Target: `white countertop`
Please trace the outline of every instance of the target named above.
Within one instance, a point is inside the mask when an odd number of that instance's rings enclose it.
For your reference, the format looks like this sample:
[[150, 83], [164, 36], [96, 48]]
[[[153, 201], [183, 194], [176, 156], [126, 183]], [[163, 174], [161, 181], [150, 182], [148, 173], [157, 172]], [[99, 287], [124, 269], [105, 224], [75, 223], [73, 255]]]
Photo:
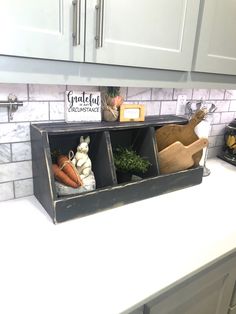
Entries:
[[42, 211], [42, 207], [34, 197], [29, 197], [0, 203], [0, 313], [9, 314], [48, 314], [118, 314], [223, 254], [236, 247], [236, 216], [235, 193], [236, 168], [218, 159], [211, 159], [207, 164], [212, 173], [200, 185], [156, 197], [60, 224], [54, 225]]

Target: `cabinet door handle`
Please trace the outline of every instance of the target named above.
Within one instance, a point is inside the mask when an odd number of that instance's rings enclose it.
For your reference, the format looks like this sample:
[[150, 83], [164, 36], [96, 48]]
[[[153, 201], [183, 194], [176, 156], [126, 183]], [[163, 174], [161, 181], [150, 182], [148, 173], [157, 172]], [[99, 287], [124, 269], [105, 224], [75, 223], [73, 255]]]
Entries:
[[98, 2], [96, 6], [95, 5], [96, 13], [96, 33], [95, 38], [96, 44], [96, 48], [99, 48], [103, 47], [103, 30], [104, 12], [104, 0], [98, 0]]
[[[73, 46], [75, 46], [80, 45], [80, 41], [81, 17], [81, 0], [74, 0], [72, 1], [73, 9], [73, 30], [72, 34], [73, 42]], [[79, 17], [78, 15], [79, 13]]]

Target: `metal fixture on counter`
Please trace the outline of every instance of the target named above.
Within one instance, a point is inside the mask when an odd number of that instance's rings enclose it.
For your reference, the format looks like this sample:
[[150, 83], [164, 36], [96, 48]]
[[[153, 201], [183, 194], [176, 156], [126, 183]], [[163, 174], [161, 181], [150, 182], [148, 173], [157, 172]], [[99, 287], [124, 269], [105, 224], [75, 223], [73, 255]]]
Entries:
[[9, 117], [11, 121], [13, 118], [13, 113], [18, 110], [19, 105], [20, 106], [23, 106], [23, 102], [22, 101], [18, 101], [16, 96], [13, 94], [9, 94], [8, 99], [7, 101], [0, 101], [0, 107], [8, 107], [9, 109]]
[[[197, 110], [201, 109], [205, 109], [207, 111], [207, 115], [215, 112], [217, 108], [214, 103], [208, 102], [207, 103], [202, 100], [199, 101], [195, 103], [190, 101], [186, 103], [186, 113], [190, 119], [191, 117]], [[196, 108], [193, 108], [194, 107]]]
[[[205, 116], [203, 120], [195, 127], [195, 131], [198, 137], [202, 138], [200, 137], [208, 138], [210, 133], [211, 126], [213, 119], [213, 114], [217, 109], [217, 107], [212, 103], [207, 101], [202, 100], [195, 102], [187, 102], [186, 105], [186, 115], [187, 113], [189, 120], [195, 112], [200, 109], [201, 109], [205, 110], [207, 114]], [[200, 161], [200, 165], [204, 168], [203, 176], [207, 176], [210, 174], [210, 170], [206, 167], [206, 164], [208, 152], [208, 148], [204, 148], [203, 151], [203, 155]]]

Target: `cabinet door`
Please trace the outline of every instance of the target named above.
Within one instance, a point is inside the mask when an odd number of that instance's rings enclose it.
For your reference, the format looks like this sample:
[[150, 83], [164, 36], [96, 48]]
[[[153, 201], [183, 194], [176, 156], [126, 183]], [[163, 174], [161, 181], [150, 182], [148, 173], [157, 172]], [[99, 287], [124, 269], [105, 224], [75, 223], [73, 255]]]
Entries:
[[[73, 46], [72, 38], [73, 20], [73, 16], [75, 17], [75, 11], [73, 15], [73, 9], [72, 0], [42, 0], [38, 1], [20, 0], [2, 0], [0, 14], [0, 28], [1, 26], [0, 39], [1, 45], [0, 50], [0, 54], [5, 55], [9, 55], [40, 58], [83, 61], [83, 57], [84, 45]], [[80, 42], [83, 43], [84, 39], [84, 0], [82, 0], [77, 7], [77, 29], [80, 30]]]
[[203, 4], [201, 21], [198, 45], [196, 55], [196, 59], [194, 67], [195, 72], [196, 71], [229, 74], [236, 74], [236, 42], [235, 38], [236, 22], [236, 1], [228, 0], [205, 0]]
[[[147, 1], [141, 0], [115, 0], [111, 1], [107, 0], [93, 0], [87, 1], [86, 14], [86, 50], [85, 61], [90, 62], [122, 65], [153, 68], [181, 70], [190, 70], [192, 62], [192, 58], [195, 35], [199, 5], [199, 0], [151, 0]], [[95, 38], [96, 30], [99, 39], [97, 48]]]
[[229, 308], [236, 276], [236, 258], [234, 257], [233, 259], [209, 270], [205, 269], [200, 273], [188, 279], [170, 290], [164, 295], [157, 298], [145, 305], [145, 314], [221, 314], [228, 314]]

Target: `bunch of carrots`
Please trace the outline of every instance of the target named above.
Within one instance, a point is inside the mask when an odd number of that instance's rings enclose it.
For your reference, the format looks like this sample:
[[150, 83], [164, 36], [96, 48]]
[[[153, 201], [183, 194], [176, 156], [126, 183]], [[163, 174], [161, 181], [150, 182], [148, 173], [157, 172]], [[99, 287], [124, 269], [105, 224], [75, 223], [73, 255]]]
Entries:
[[82, 181], [76, 168], [72, 163], [67, 156], [63, 155], [59, 155], [57, 158], [57, 163], [53, 163], [52, 166], [52, 170], [56, 180], [62, 183], [67, 186], [74, 188], [78, 188], [78, 187], [83, 185], [83, 181]]

